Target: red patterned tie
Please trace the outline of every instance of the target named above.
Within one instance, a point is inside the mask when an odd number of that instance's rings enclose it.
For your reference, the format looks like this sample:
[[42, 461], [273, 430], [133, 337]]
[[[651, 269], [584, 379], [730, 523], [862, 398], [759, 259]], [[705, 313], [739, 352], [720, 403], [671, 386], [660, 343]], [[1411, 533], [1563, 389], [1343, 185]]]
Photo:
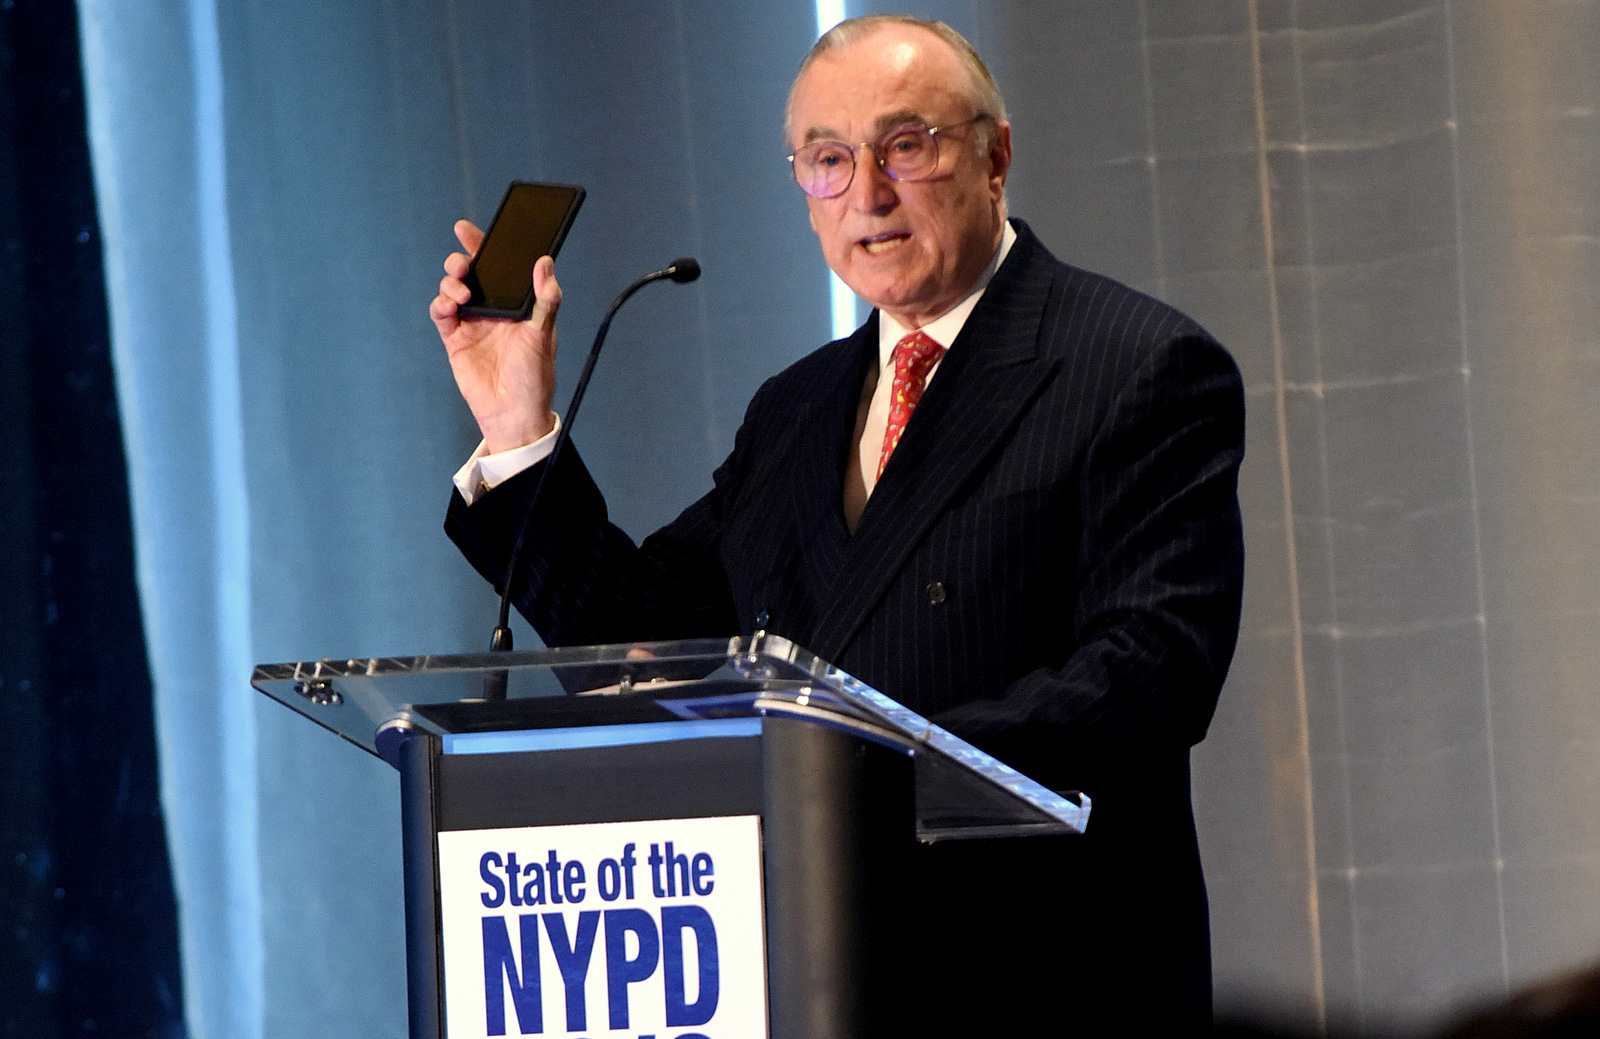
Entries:
[[919, 330], [906, 335], [895, 345], [892, 355], [894, 374], [891, 392], [891, 405], [875, 479], [880, 478], [891, 455], [897, 446], [908, 420], [923, 394], [928, 373], [942, 355], [945, 348]]

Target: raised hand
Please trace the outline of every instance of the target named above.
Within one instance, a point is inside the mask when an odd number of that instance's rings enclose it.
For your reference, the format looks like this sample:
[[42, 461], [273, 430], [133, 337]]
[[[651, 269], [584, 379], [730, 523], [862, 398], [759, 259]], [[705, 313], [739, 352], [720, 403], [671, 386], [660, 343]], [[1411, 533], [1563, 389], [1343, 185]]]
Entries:
[[551, 408], [555, 374], [556, 333], [555, 320], [562, 297], [551, 256], [540, 257], [531, 273], [537, 303], [529, 319], [522, 322], [493, 319], [460, 319], [457, 309], [469, 300], [471, 294], [464, 280], [484, 233], [467, 220], [459, 220], [453, 229], [465, 252], [453, 252], [443, 261], [446, 274], [428, 311], [447, 350], [454, 378], [480, 429], [489, 452], [496, 453], [529, 444], [553, 430], [555, 418]]

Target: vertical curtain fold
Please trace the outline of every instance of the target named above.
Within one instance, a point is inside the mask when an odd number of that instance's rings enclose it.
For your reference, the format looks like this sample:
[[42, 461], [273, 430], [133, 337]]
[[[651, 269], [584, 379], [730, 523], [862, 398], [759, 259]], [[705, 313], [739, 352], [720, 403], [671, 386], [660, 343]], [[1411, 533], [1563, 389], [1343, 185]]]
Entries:
[[104, 234], [114, 363], [128, 451], [138, 577], [149, 647], [161, 757], [161, 784], [179, 906], [187, 1016], [193, 1036], [250, 1039], [261, 1034], [263, 949], [257, 844], [254, 704], [246, 681], [251, 661], [248, 543], [232, 280], [223, 179], [222, 79], [214, 8], [208, 0], [149, 6], [82, 0], [80, 14], [92, 154]]

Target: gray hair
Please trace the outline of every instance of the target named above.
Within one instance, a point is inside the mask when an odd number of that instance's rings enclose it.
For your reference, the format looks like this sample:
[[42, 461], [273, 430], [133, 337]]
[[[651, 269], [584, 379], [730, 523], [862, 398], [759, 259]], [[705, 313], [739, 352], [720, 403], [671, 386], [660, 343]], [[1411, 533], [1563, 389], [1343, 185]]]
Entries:
[[785, 109], [785, 135], [792, 115], [794, 88], [805, 71], [822, 55], [845, 48], [888, 26], [904, 25], [922, 29], [944, 40], [954, 51], [968, 75], [971, 97], [978, 110], [976, 114], [991, 117], [978, 123], [981, 132], [975, 134], [981, 151], [986, 151], [992, 142], [993, 125], [1007, 120], [1004, 100], [991, 72], [972, 46], [959, 32], [943, 21], [922, 19], [903, 14], [871, 14], [842, 21], [821, 36], [804, 57], [791, 87]]

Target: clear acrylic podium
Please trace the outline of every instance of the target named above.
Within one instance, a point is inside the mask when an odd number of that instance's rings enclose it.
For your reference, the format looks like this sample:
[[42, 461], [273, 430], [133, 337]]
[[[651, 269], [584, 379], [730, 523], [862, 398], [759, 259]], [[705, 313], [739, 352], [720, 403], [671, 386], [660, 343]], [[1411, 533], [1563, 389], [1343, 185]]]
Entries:
[[440, 835], [462, 830], [759, 815], [768, 1020], [772, 1037], [826, 1039], [882, 1034], [891, 1005], [910, 998], [899, 924], [912, 911], [904, 881], [915, 841], [1082, 833], [1091, 810], [1087, 796], [1050, 791], [786, 639], [760, 633], [742, 638], [553, 649], [504, 653], [258, 665], [251, 681], [255, 688], [397, 768], [401, 774], [411, 1039], [445, 1036], [444, 963], [440, 941]]

